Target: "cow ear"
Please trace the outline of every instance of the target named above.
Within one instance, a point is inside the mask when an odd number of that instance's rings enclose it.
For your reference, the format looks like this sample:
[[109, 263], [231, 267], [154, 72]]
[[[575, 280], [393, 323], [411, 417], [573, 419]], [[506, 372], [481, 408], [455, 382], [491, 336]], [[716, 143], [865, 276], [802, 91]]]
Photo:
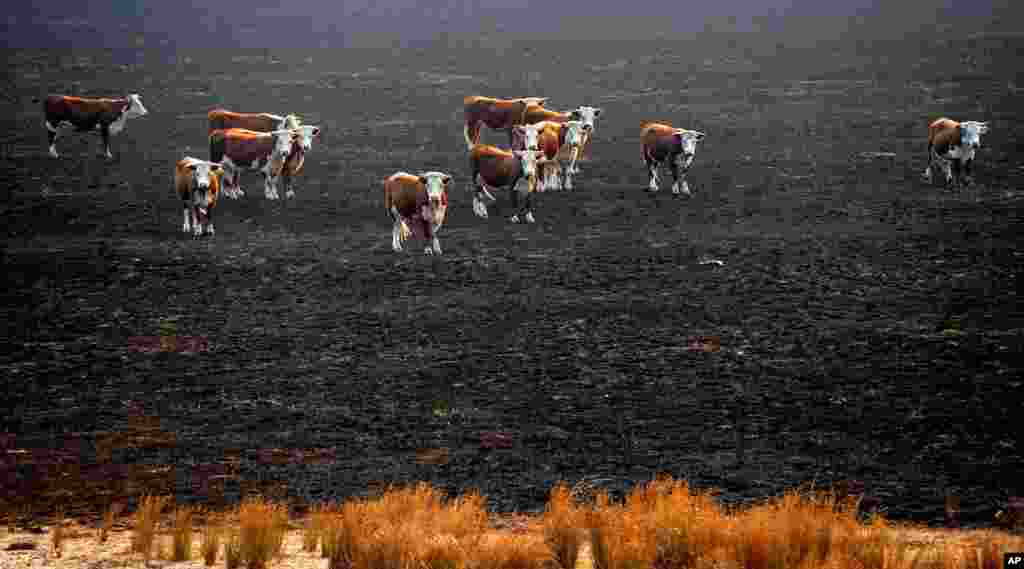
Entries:
[[701, 141], [704, 139], [705, 135], [703, 132], [694, 131], [695, 136], [697, 141]]
[[443, 184], [447, 185], [449, 184], [451, 180], [451, 176], [447, 175], [445, 175], [442, 179]]
[[191, 171], [195, 172], [197, 168], [198, 165], [194, 163], [190, 163], [187, 168]]
[[417, 176], [418, 179], [421, 184], [426, 185], [427, 185], [427, 178], [421, 175], [422, 176]]
[[595, 108], [594, 111], [594, 116], [597, 117], [602, 113], [602, 109], [600, 108]]
[[570, 112], [569, 116], [570, 120], [581, 120], [582, 116], [579, 110], [578, 109]]
[[314, 137], [315, 137], [319, 136], [321, 131], [319, 127], [314, 127], [312, 131]]

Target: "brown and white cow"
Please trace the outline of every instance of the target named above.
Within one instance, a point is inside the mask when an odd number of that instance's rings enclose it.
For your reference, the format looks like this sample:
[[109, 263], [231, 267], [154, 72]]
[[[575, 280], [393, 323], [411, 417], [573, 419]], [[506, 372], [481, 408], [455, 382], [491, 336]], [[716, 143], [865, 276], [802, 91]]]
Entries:
[[314, 139], [320, 136], [320, 128], [315, 126], [301, 126], [291, 130], [297, 134], [293, 141], [292, 148], [282, 169], [281, 176], [286, 198], [295, 197], [294, 180], [302, 169], [305, 155], [311, 148]]
[[297, 131], [283, 130], [268, 132], [258, 132], [245, 129], [214, 130], [209, 136], [210, 150], [210, 161], [221, 163], [226, 171], [223, 182], [225, 195], [235, 198], [245, 194], [239, 184], [240, 170], [245, 169], [259, 171], [263, 174], [266, 199], [279, 199], [277, 184], [286, 161], [298, 136]]
[[269, 132], [279, 130], [289, 130], [301, 127], [301, 121], [299, 117], [293, 114], [283, 116], [267, 113], [242, 113], [229, 111], [221, 108], [208, 111], [209, 132], [216, 130], [224, 130], [232, 128], [239, 128], [259, 132]]
[[431, 171], [415, 175], [404, 172], [398, 172], [384, 179], [385, 207], [393, 222], [392, 237], [392, 249], [397, 252], [402, 250], [402, 242], [411, 237], [421, 238], [429, 241], [423, 252], [428, 255], [442, 252], [437, 234], [445, 221], [448, 204], [448, 187], [452, 177], [441, 172]]
[[[570, 151], [570, 156], [575, 156], [579, 150], [583, 141], [584, 131], [583, 122], [571, 120], [564, 123], [549, 121], [543, 121], [530, 126], [538, 129], [538, 149], [542, 152], [545, 162], [538, 164], [538, 182], [536, 190], [542, 192], [548, 189], [572, 189], [573, 185], [571, 169], [564, 171], [564, 185], [562, 180], [563, 172], [558, 156], [567, 147]], [[524, 150], [523, 142], [519, 141], [518, 145], [513, 146], [513, 150]]]
[[183, 204], [183, 222], [182, 231], [186, 233], [192, 231], [196, 238], [203, 234], [214, 235], [213, 211], [216, 206], [220, 191], [221, 180], [224, 170], [220, 164], [186, 156], [177, 162], [175, 170], [175, 189]]
[[928, 148], [929, 160], [924, 172], [925, 179], [931, 184], [933, 163], [937, 162], [941, 165], [945, 174], [946, 185], [961, 186], [961, 170], [970, 180], [971, 170], [976, 151], [980, 148], [980, 137], [989, 130], [987, 123], [976, 121], [959, 122], [946, 118], [940, 118], [929, 124]]
[[548, 98], [530, 97], [507, 100], [481, 96], [466, 96], [464, 100], [464, 139], [470, 151], [480, 140], [481, 124], [487, 125], [490, 129], [508, 131], [510, 144], [513, 142], [514, 130], [515, 125], [524, 124], [523, 117], [527, 107], [532, 105], [542, 107]]
[[[515, 213], [510, 220], [515, 223], [520, 222], [520, 213], [524, 214], [523, 219], [530, 224], [535, 221], [532, 211], [532, 200], [536, 187], [537, 166], [545, 162], [540, 158], [541, 152], [532, 150], [505, 150], [494, 146], [481, 144], [474, 146], [470, 154], [470, 159], [473, 183], [476, 191], [473, 200], [474, 213], [483, 218], [489, 217], [483, 197], [488, 197], [492, 202], [497, 200], [488, 190], [506, 187], [510, 188], [513, 208]], [[517, 184], [523, 177], [527, 180], [526, 190], [517, 189]], [[520, 209], [520, 198], [524, 200]]]
[[44, 102], [45, 127], [48, 135], [49, 154], [55, 158], [59, 157], [55, 144], [61, 128], [71, 127], [80, 132], [98, 131], [102, 135], [105, 157], [113, 158], [110, 148], [110, 136], [118, 133], [123, 130], [128, 119], [144, 116], [148, 113], [138, 94], [130, 94], [124, 98], [88, 98], [60, 95], [49, 95]]
[[535, 124], [541, 122], [548, 122], [565, 123], [569, 121], [578, 121], [582, 124], [583, 132], [583, 139], [578, 148], [570, 156], [569, 174], [577, 174], [581, 172], [577, 164], [584, 152], [593, 132], [596, 118], [601, 115], [603, 109], [589, 106], [580, 106], [573, 110], [564, 112], [554, 111], [536, 105], [532, 105], [525, 111], [523, 124]]
[[653, 122], [642, 122], [641, 127], [642, 153], [649, 175], [649, 191], [658, 191], [657, 168], [666, 161], [669, 165], [674, 179], [672, 190], [673, 194], [683, 193], [687, 195], [693, 195], [685, 178], [693, 160], [697, 145], [705, 137], [704, 133], [671, 126], [666, 124]]

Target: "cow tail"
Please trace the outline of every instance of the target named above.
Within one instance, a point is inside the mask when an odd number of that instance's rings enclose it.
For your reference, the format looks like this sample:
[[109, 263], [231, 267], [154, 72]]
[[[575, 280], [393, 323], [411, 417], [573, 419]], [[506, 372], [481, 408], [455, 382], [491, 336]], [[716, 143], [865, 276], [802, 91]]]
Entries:
[[394, 213], [392, 211], [393, 202], [393, 198], [389, 190], [388, 185], [388, 179], [383, 180], [384, 196], [384, 203], [386, 212], [388, 216], [392, 221], [396, 221]]

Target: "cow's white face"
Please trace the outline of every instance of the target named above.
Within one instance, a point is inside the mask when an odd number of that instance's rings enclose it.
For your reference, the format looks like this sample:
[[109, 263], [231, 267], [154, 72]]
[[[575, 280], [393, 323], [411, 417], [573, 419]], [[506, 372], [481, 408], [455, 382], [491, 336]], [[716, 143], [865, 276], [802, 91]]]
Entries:
[[578, 146], [582, 143], [584, 131], [584, 125], [582, 121], [571, 120], [563, 124], [563, 126], [566, 130], [565, 141], [565, 145], [572, 147]]
[[960, 122], [961, 132], [961, 145], [973, 150], [980, 147], [980, 137], [988, 131], [987, 123], [975, 121]]
[[695, 153], [698, 143], [702, 141], [704, 137], [704, 133], [682, 129], [678, 129], [673, 135], [678, 139], [682, 154], [682, 158], [691, 160]]
[[320, 128], [315, 126], [303, 126], [292, 130], [294, 139], [301, 147], [303, 151], [310, 151], [314, 138], [318, 137], [320, 132]]
[[293, 114], [289, 114], [283, 118], [280, 128], [285, 129], [296, 129], [301, 128], [301, 122], [298, 116]]
[[282, 130], [273, 132], [274, 138], [274, 145], [270, 158], [273, 160], [282, 160], [288, 156], [291, 151], [293, 141], [296, 136], [295, 131]]
[[445, 201], [444, 197], [452, 177], [440, 172], [433, 171], [420, 174], [419, 181], [424, 184], [432, 211], [437, 211], [444, 205]]
[[128, 97], [130, 103], [124, 114], [126, 118], [131, 118], [143, 116], [148, 114], [148, 110], [144, 107], [138, 94], [130, 94]]
[[541, 153], [539, 151], [531, 150], [521, 150], [519, 151], [514, 151], [515, 156], [518, 158], [522, 172], [525, 176], [530, 177], [536, 176], [537, 172], [538, 157]]
[[191, 174], [193, 193], [193, 206], [200, 208], [201, 212], [205, 215], [208, 208], [212, 205], [213, 195], [211, 188], [212, 179], [222, 172], [222, 166], [217, 163], [196, 160], [190, 163], [188, 167]]
[[588, 131], [593, 130], [596, 118], [601, 114], [602, 109], [588, 106], [581, 106], [570, 113], [570, 118], [581, 122], [584, 129]]
[[548, 99], [547, 97], [542, 98], [540, 97], [525, 97], [518, 100], [525, 103], [529, 106], [535, 105], [536, 106], [543, 107], [545, 103]]
[[521, 148], [529, 150], [534, 150], [538, 149], [538, 139], [541, 128], [541, 125], [535, 124], [530, 125], [518, 125], [513, 129], [516, 139], [516, 143], [515, 147], [520, 148], [519, 143], [521, 143]]

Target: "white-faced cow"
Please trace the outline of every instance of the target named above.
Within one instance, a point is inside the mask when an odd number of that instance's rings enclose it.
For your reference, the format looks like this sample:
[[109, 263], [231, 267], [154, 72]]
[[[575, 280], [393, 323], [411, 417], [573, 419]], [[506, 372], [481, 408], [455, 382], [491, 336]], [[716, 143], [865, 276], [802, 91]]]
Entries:
[[138, 94], [131, 94], [124, 98], [88, 98], [59, 95], [49, 95], [44, 102], [45, 126], [48, 136], [49, 154], [55, 158], [59, 157], [55, 144], [61, 128], [71, 127], [80, 132], [98, 131], [101, 135], [104, 147], [104, 153], [107, 158], [113, 158], [110, 148], [110, 137], [124, 129], [128, 119], [144, 116], [148, 113]]
[[183, 209], [183, 221], [182, 232], [193, 232], [195, 238], [205, 234], [214, 235], [213, 212], [219, 196], [221, 177], [224, 172], [220, 164], [186, 156], [177, 162], [175, 170], [175, 190], [182, 201]]
[[294, 180], [301, 170], [304, 164], [304, 158], [306, 154], [312, 147], [313, 140], [319, 136], [320, 132], [320, 128], [315, 126], [301, 126], [291, 131], [298, 133], [293, 142], [292, 149], [288, 156], [282, 169], [281, 176], [285, 192], [285, 196], [289, 198], [295, 196], [294, 185]]
[[[536, 190], [541, 191], [573, 188], [571, 163], [569, 168], [564, 173], [564, 186], [562, 180], [562, 168], [558, 157], [562, 150], [568, 148], [572, 157], [576, 156], [582, 143], [584, 133], [583, 122], [571, 120], [564, 123], [549, 121], [543, 121], [530, 126], [538, 128], [538, 148], [542, 153], [544, 161], [538, 164], [538, 182]], [[521, 141], [518, 146], [513, 146], [513, 150], [524, 150], [524, 146]]]
[[482, 123], [491, 129], [508, 131], [510, 144], [513, 142], [513, 127], [520, 124], [525, 124], [523, 119], [524, 113], [528, 107], [532, 105], [542, 107], [548, 98], [530, 97], [507, 100], [481, 96], [466, 96], [464, 100], [464, 137], [467, 147], [471, 150], [480, 140]]
[[934, 162], [939, 162], [944, 172], [947, 185], [961, 186], [961, 172], [970, 179], [972, 166], [976, 151], [980, 148], [980, 137], [988, 131], [987, 123], [975, 121], [959, 122], [946, 118], [941, 118], [932, 122], [929, 127], [928, 145], [929, 161], [923, 173], [929, 184], [932, 180], [932, 170]]
[[[542, 152], [530, 150], [506, 150], [490, 145], [476, 145], [470, 153], [470, 159], [473, 183], [476, 191], [473, 200], [474, 213], [480, 217], [488, 217], [487, 209], [482, 197], [487, 196], [491, 201], [497, 200], [488, 190], [508, 187], [511, 191], [512, 204], [515, 213], [510, 220], [515, 223], [520, 222], [520, 214], [524, 214], [523, 220], [532, 224], [535, 220], [532, 211], [532, 201], [536, 186], [537, 166], [545, 161], [537, 159]], [[521, 178], [526, 178], [527, 182], [525, 191], [516, 188]], [[519, 206], [522, 197], [522, 207]]]
[[210, 135], [210, 161], [221, 163], [226, 171], [223, 182], [225, 194], [235, 199], [244, 194], [239, 182], [241, 169], [260, 171], [263, 175], [266, 199], [278, 199], [277, 183], [287, 159], [293, 148], [293, 144], [298, 136], [297, 131], [283, 130], [268, 132], [259, 132], [242, 129], [214, 130]]
[[593, 132], [596, 118], [601, 115], [602, 109], [589, 106], [580, 106], [570, 111], [562, 112], [554, 111], [536, 105], [532, 105], [526, 110], [523, 121], [524, 124], [533, 124], [545, 121], [563, 123], [570, 121], [579, 121], [582, 125], [584, 137], [578, 149], [570, 157], [569, 173], [576, 174], [581, 172], [578, 166], [578, 161], [582, 157]]
[[675, 194], [683, 193], [687, 195], [693, 195], [685, 178], [691, 166], [698, 143], [705, 137], [704, 133], [675, 127], [665, 124], [653, 122], [642, 122], [641, 127], [642, 153], [649, 175], [649, 191], [658, 191], [657, 167], [667, 162], [670, 167], [674, 180], [672, 191]]
[[209, 127], [209, 132], [216, 130], [224, 130], [232, 128], [239, 128], [259, 132], [269, 132], [279, 130], [289, 130], [301, 127], [301, 119], [292, 113], [285, 116], [267, 113], [244, 113], [234, 112], [220, 108], [209, 111], [208, 115]]
[[397, 252], [402, 250], [402, 242], [411, 237], [422, 238], [428, 242], [424, 254], [441, 254], [442, 252], [437, 234], [445, 221], [448, 204], [448, 187], [451, 180], [450, 176], [440, 172], [432, 171], [414, 175], [404, 172], [397, 172], [384, 180], [384, 199], [385, 207], [393, 222], [392, 235], [392, 249]]

